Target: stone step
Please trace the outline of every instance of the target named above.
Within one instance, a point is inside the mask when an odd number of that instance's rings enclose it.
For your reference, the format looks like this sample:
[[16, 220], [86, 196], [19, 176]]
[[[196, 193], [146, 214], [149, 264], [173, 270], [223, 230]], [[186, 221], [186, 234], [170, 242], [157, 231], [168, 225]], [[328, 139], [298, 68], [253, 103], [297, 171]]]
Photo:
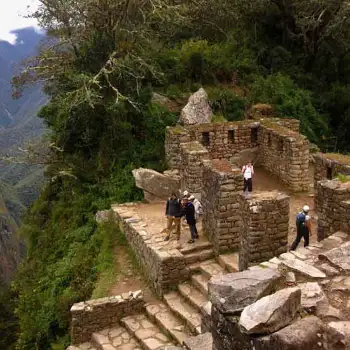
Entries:
[[201, 316], [199, 312], [193, 307], [188, 303], [186, 301], [178, 292], [172, 292], [164, 295], [164, 299], [166, 303], [173, 312], [183, 320], [191, 331], [195, 334], [201, 334]]
[[206, 304], [208, 300], [208, 297], [201, 292], [192, 284], [188, 282], [181, 284], [178, 285], [178, 289], [180, 293], [188, 303], [192, 306], [199, 312], [204, 304]]
[[191, 277], [191, 280], [193, 284], [200, 292], [206, 296], [208, 296], [208, 281], [209, 281], [208, 277], [207, 277], [202, 274], [196, 274]]
[[182, 254], [185, 255], [191, 254], [191, 253], [212, 248], [212, 244], [208, 241], [200, 242], [196, 241], [196, 243], [192, 244], [186, 244], [180, 249], [179, 249]]
[[208, 332], [207, 332], [194, 337], [188, 338], [184, 343], [185, 349], [190, 350], [212, 350], [213, 348], [213, 341], [212, 334]]
[[136, 339], [132, 337], [129, 333], [124, 327], [116, 326], [117, 327], [106, 329], [92, 334], [92, 343], [96, 348], [98, 350], [142, 350]]
[[201, 262], [197, 262], [190, 264], [187, 266], [189, 270], [190, 274], [190, 275], [194, 275], [193, 274], [201, 272], [201, 269], [200, 268]]
[[162, 332], [160, 328], [155, 324], [149, 320], [145, 314], [138, 314], [140, 315], [129, 316], [122, 319], [121, 318], [121, 322], [126, 328], [139, 342], [143, 350], [154, 350], [162, 346], [169, 346], [173, 344], [170, 338]]
[[211, 259], [214, 257], [214, 253], [212, 249], [204, 249], [206, 250], [202, 250], [190, 253], [186, 255], [184, 255], [184, 257], [186, 264], [192, 264], [196, 262], [201, 262], [206, 260]]
[[212, 277], [216, 275], [220, 275], [225, 274], [225, 269], [220, 265], [213, 260], [208, 260], [210, 261], [206, 261], [200, 265], [200, 269], [203, 274], [208, 278], [210, 279]]
[[148, 317], [160, 327], [164, 333], [168, 335], [178, 344], [182, 345], [183, 341], [192, 335], [188, 328], [182, 320], [176, 315], [163, 303], [159, 301], [155, 301], [146, 304], [145, 306]]
[[239, 254], [237, 253], [230, 253], [232, 254], [227, 254], [219, 255], [218, 259], [218, 263], [225, 269], [229, 272], [231, 273], [238, 272], [239, 270]]

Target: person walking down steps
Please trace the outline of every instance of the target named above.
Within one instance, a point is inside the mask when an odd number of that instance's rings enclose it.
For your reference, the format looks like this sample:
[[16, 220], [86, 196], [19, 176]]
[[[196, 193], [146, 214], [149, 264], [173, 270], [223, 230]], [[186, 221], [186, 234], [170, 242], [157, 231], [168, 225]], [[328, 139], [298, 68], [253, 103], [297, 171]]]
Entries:
[[189, 198], [185, 197], [184, 197], [182, 201], [182, 203], [181, 216], [185, 216], [188, 225], [190, 230], [191, 235], [191, 239], [187, 242], [190, 243], [194, 243], [197, 236], [197, 232], [195, 214], [195, 209], [193, 203], [189, 201]]
[[180, 240], [180, 235], [181, 231], [180, 227], [181, 213], [181, 203], [179, 199], [177, 197], [175, 193], [172, 193], [166, 204], [166, 211], [167, 223], [166, 236], [164, 240], [164, 241], [168, 241], [169, 240], [173, 225], [175, 226], [175, 232], [177, 236], [177, 240]]
[[242, 171], [244, 178], [244, 188], [243, 192], [246, 194], [248, 190], [249, 195], [252, 191], [252, 178], [254, 174], [254, 170], [253, 166], [251, 162], [248, 163], [248, 164], [242, 167]]
[[[189, 197], [189, 201], [192, 202], [193, 205], [195, 210], [195, 215], [196, 225], [199, 221], [201, 217], [203, 214], [203, 209], [202, 205], [199, 200], [192, 195]], [[196, 227], [195, 225], [195, 238], [198, 239], [199, 237], [197, 229], [197, 225]]]
[[300, 213], [297, 214], [296, 218], [296, 222], [297, 236], [290, 249], [292, 251], [296, 250], [296, 249], [302, 238], [304, 238], [304, 247], [310, 246], [309, 245], [309, 238], [311, 234], [311, 217], [309, 214], [309, 210], [310, 210], [309, 206], [305, 205]]

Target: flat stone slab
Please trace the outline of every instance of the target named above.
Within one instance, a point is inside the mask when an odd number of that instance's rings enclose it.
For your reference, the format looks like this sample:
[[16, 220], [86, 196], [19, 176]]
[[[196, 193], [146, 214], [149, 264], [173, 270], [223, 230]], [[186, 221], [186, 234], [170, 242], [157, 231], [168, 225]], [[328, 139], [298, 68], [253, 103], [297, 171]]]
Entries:
[[271, 334], [290, 324], [295, 318], [297, 312], [299, 311], [301, 303], [301, 290], [298, 288], [285, 288], [271, 295], [262, 298], [245, 308], [242, 313], [240, 319], [239, 324], [244, 333], [249, 334]]
[[340, 276], [337, 278], [333, 279], [332, 283], [331, 284], [331, 291], [337, 291], [350, 292], [350, 277], [344, 277]]
[[219, 255], [218, 260], [219, 264], [224, 268], [231, 273], [238, 272], [239, 270], [239, 254], [237, 253], [233, 253], [231, 254], [227, 254]]
[[180, 293], [184, 298], [188, 300], [190, 304], [196, 308], [199, 312], [203, 305], [205, 305], [208, 301], [208, 300], [207, 296], [202, 293], [190, 283], [182, 283], [184, 284], [179, 284], [178, 287]]
[[294, 271], [312, 278], [323, 278], [327, 277], [326, 274], [321, 271], [313, 266], [306, 263], [298, 259], [295, 259], [291, 260], [287, 259], [282, 261], [282, 264]]
[[319, 258], [322, 259], [326, 259], [332, 264], [336, 267], [348, 272], [350, 271], [350, 242], [346, 242], [339, 247], [331, 250], [327, 252], [319, 254]]
[[213, 346], [213, 342], [212, 335], [211, 333], [205, 333], [200, 335], [186, 339], [184, 342], [186, 349], [191, 350], [212, 350]]
[[309, 309], [316, 308], [317, 303], [323, 302], [327, 302], [327, 298], [325, 294], [320, 286], [317, 282], [306, 282], [308, 283], [304, 283], [297, 285], [300, 287], [301, 291], [301, 306], [306, 309]]
[[280, 273], [276, 270], [268, 268], [257, 270], [248, 270], [240, 272], [213, 277], [208, 283], [209, 291], [209, 298], [213, 305], [219, 309], [222, 313], [229, 314], [234, 314], [243, 310], [247, 306], [255, 302], [262, 297], [274, 292], [277, 284], [281, 281], [282, 277]]

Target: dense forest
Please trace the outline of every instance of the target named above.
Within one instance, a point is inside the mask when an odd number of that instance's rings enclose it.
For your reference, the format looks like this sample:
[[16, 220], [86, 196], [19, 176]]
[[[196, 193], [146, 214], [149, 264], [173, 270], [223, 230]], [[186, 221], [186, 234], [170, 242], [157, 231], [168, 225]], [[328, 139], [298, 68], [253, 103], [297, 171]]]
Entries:
[[[271, 103], [279, 116], [300, 119], [303, 133], [324, 150], [350, 152], [350, 8], [346, 0], [224, 0], [220, 1], [206, 0], [77, 0], [73, 1], [41, 0], [39, 10], [33, 15], [48, 32], [49, 39], [42, 45], [40, 55], [25, 62], [21, 74], [13, 79], [14, 95], [18, 97], [29, 84], [42, 83], [51, 101], [38, 113], [50, 130], [50, 152], [46, 155], [48, 184], [27, 214], [20, 232], [27, 246], [27, 255], [13, 283], [10, 303], [6, 304], [8, 294], [2, 298], [6, 314], [0, 317], [0, 347], [7, 349], [62, 349], [69, 343], [68, 328], [70, 306], [75, 302], [89, 298], [97, 287], [102, 274], [112, 266], [111, 255], [117, 233], [115, 228], [97, 225], [93, 217], [97, 210], [109, 207], [111, 203], [142, 199], [141, 193], [135, 187], [131, 169], [142, 166], [162, 170], [166, 168], [163, 146], [165, 126], [176, 124], [178, 115], [152, 101], [152, 93], [157, 92], [179, 103], [200, 86], [206, 87], [216, 118], [239, 121], [248, 107], [255, 103]], [[11, 318], [11, 323], [4, 322], [4, 317]]]

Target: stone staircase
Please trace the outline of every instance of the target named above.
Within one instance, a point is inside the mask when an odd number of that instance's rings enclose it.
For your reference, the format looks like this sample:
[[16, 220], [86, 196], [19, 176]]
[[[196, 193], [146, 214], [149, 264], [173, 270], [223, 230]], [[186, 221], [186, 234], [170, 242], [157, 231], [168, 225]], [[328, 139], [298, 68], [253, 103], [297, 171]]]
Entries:
[[[145, 304], [143, 313], [122, 318], [119, 325], [93, 334], [91, 342], [75, 346], [71, 346], [68, 350], [155, 350], [180, 349], [199, 350], [212, 349], [212, 340], [210, 332], [211, 312], [211, 305], [208, 299], [208, 281], [212, 276], [234, 272], [238, 271], [238, 253], [220, 255], [215, 259], [210, 243], [206, 242], [200, 245], [183, 248], [182, 252], [186, 257], [191, 274], [191, 278], [187, 281], [178, 285], [175, 290], [165, 294], [162, 301], [157, 300]], [[289, 252], [249, 268], [250, 270], [269, 268], [277, 269], [287, 261], [295, 260], [306, 266], [316, 266], [328, 276], [334, 269], [326, 263], [319, 260], [318, 255], [331, 249], [348, 240], [349, 236], [340, 231], [320, 243], [311, 243], [308, 248], [301, 247], [295, 252]], [[297, 271], [307, 275], [309, 271]]]
[[126, 317], [121, 319], [120, 324], [93, 334], [90, 343], [86, 343], [76, 346], [71, 346], [68, 350], [154, 350], [169, 346], [186, 346], [186, 343], [192, 344], [190, 350], [196, 350], [211, 349], [211, 335], [203, 336], [191, 342], [192, 338], [203, 333], [201, 327], [203, 311], [208, 303], [208, 280], [214, 275], [238, 271], [238, 262], [237, 253], [220, 256], [215, 260], [212, 245], [208, 242], [199, 242], [195, 245], [186, 246], [180, 250], [185, 257], [188, 267], [191, 272], [191, 280], [178, 285], [175, 290], [164, 295], [162, 301], [157, 300], [145, 304], [144, 312], [140, 314]]

